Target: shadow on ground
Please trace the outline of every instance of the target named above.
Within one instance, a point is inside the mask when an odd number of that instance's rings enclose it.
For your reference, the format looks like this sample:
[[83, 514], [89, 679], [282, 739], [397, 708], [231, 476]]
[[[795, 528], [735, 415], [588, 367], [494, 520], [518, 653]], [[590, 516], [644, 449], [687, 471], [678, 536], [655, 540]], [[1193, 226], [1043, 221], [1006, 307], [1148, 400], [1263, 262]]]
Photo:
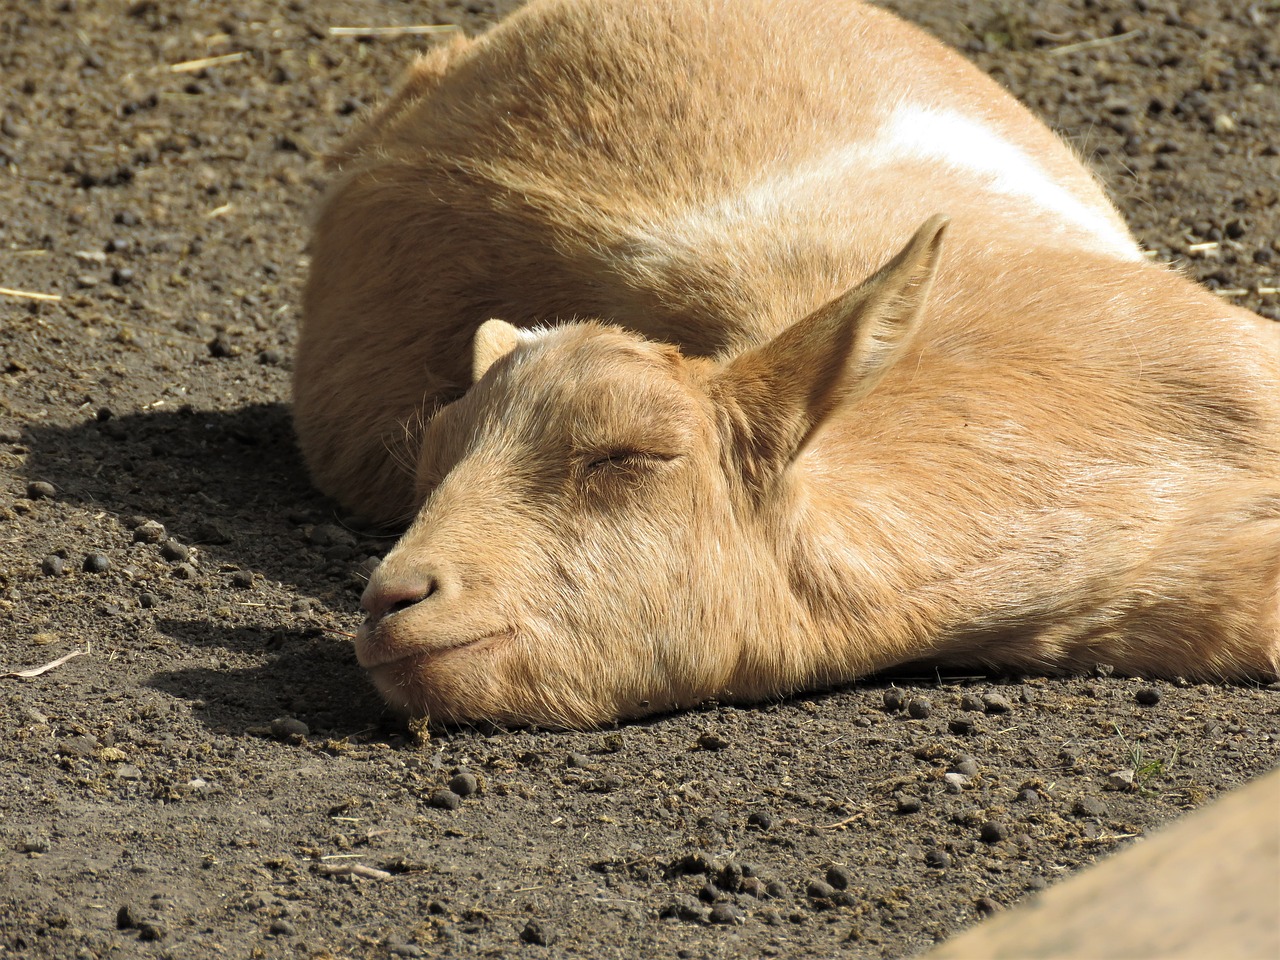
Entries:
[[201, 550], [208, 560], [248, 570], [287, 584], [325, 603], [334, 597], [334, 581], [371, 553], [385, 550], [394, 538], [354, 532], [341, 543], [313, 543], [306, 534], [313, 524], [343, 525], [338, 509], [311, 487], [294, 439], [287, 405], [267, 402], [228, 411], [175, 410], [93, 420], [70, 428], [30, 425], [25, 428], [31, 451], [25, 469], [28, 479], [53, 483], [61, 500], [112, 513], [127, 523], [136, 516], [163, 522], [170, 537]]

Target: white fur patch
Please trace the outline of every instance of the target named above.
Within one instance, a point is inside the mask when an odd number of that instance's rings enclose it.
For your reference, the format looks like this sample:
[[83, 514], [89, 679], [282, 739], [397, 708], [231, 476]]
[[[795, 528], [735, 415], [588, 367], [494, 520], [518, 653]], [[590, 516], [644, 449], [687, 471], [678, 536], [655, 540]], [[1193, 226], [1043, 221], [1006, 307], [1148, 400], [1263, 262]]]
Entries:
[[1096, 243], [1127, 259], [1142, 259], [1142, 253], [1127, 232], [1118, 228], [1109, 212], [1090, 205], [1056, 182], [1022, 149], [1000, 137], [979, 122], [954, 111], [903, 105], [895, 111], [872, 148], [875, 159], [882, 166], [905, 159], [933, 160], [977, 176], [984, 188], [1007, 196], [1023, 198], [1085, 231]]
[[[802, 222], [816, 210], [826, 217], [839, 209], [840, 185], [885, 176], [888, 190], [911, 185], [911, 165], [935, 166], [918, 178], [920, 195], [928, 196], [930, 188], [937, 194], [931, 212], [947, 212], [955, 197], [988, 192], [1013, 203], [998, 204], [990, 226], [999, 232], [1001, 222], [1025, 222], [1027, 207], [1047, 213], [1063, 230], [1061, 241], [1126, 260], [1144, 259], [1140, 249], [1111, 209], [1088, 201], [1056, 181], [1030, 155], [976, 120], [952, 110], [905, 104], [895, 109], [871, 140], [844, 145], [755, 181], [740, 193], [723, 198], [664, 223], [651, 225], [645, 232], [651, 238], [667, 237], [697, 247], [697, 237], [718, 232], [728, 224]], [[844, 217], [857, 218], [857, 210], [846, 210]], [[936, 166], [945, 166], [946, 174], [940, 178]]]

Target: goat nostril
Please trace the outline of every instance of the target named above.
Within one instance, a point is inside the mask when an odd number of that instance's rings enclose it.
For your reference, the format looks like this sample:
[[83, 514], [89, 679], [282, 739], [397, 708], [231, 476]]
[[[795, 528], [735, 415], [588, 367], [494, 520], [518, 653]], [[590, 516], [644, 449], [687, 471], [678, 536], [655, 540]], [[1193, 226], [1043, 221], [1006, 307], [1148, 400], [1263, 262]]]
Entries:
[[419, 601], [415, 598], [403, 599], [393, 604], [384, 611], [383, 616], [389, 616], [414, 605]]
[[370, 609], [370, 619], [375, 620], [384, 618], [410, 608], [434, 595], [439, 590], [439, 581], [432, 576], [427, 582], [411, 592], [404, 592], [381, 610]]

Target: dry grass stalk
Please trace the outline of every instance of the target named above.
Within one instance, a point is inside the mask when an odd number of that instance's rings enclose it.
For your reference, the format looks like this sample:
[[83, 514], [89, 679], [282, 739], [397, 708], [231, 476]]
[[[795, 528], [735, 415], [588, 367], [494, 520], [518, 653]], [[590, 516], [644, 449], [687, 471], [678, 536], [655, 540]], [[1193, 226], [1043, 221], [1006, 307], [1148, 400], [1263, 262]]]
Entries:
[[241, 51], [233, 53], [190, 60], [172, 64], [168, 68], [171, 73], [195, 72], [210, 67], [239, 61], [244, 59], [245, 53]]
[[360, 877], [379, 880], [389, 880], [393, 878], [392, 874], [383, 870], [357, 863], [350, 863], [346, 864], [322, 864], [317, 868], [317, 872], [326, 876], [338, 876], [343, 875]]
[[84, 650], [76, 650], [57, 659], [37, 667], [24, 670], [13, 671], [7, 672], [0, 676], [7, 678], [32, 679], [40, 676], [64, 664], [74, 658], [90, 651]]
[[1055, 56], [1116, 44], [1138, 37], [1142, 31], [1136, 29], [1124, 33], [1112, 36], [1087, 40], [1065, 45], [1047, 50], [1048, 55]]
[[61, 295], [27, 291], [4, 287], [0, 287], [0, 295], [42, 301], [49, 301], [56, 302], [62, 299]]
[[328, 31], [329, 37], [370, 37], [393, 38], [407, 36], [433, 35], [460, 32], [461, 28], [453, 24], [433, 24], [425, 25], [346, 27], [330, 27]]

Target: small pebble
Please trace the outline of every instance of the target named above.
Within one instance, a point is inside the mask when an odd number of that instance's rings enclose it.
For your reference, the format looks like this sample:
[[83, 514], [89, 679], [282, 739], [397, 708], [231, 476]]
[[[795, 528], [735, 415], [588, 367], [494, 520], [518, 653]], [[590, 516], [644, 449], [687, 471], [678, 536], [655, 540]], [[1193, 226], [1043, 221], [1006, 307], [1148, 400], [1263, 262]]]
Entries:
[[981, 698], [973, 694], [963, 694], [960, 700], [960, 708], [965, 711], [982, 712], [984, 708], [983, 702]]
[[1122, 769], [1111, 772], [1108, 776], [1108, 785], [1113, 789], [1119, 791], [1132, 791], [1135, 787], [1135, 771], [1131, 769]]
[[834, 887], [824, 881], [818, 880], [814, 880], [809, 883], [806, 888], [806, 892], [809, 897], [813, 899], [830, 899], [835, 893]]
[[529, 919], [520, 934], [520, 939], [524, 942], [535, 945], [548, 946], [554, 941], [554, 935], [550, 928], [537, 919]]
[[461, 797], [471, 796], [477, 793], [479, 789], [479, 783], [477, 778], [473, 773], [463, 771], [457, 774], [449, 781], [449, 789]]
[[283, 740], [296, 736], [303, 737], [309, 736], [309, 727], [303, 722], [293, 717], [286, 716], [272, 720], [270, 726], [271, 736]]
[[456, 810], [462, 805], [462, 799], [458, 794], [451, 790], [447, 789], [438, 789], [432, 793], [429, 799], [430, 805], [437, 808], [449, 810]]
[[680, 873], [688, 875], [707, 874], [714, 868], [706, 853], [696, 852], [684, 856], [674, 864], [675, 869]]
[[900, 814], [912, 814], [921, 811], [921, 802], [918, 798], [912, 797], [900, 797], [897, 802], [897, 812]]
[[388, 944], [388, 950], [392, 956], [401, 957], [421, 957], [426, 955], [422, 947], [415, 944], [395, 942]]
[[948, 729], [953, 733], [959, 735], [969, 735], [975, 732], [978, 728], [978, 724], [972, 719], [960, 717], [950, 720], [948, 724]]
[[1075, 801], [1072, 808], [1075, 815], [1085, 817], [1103, 817], [1107, 812], [1106, 804], [1099, 797], [1087, 796]]
[[735, 924], [743, 922], [743, 917], [739, 909], [729, 902], [720, 902], [712, 906], [708, 919], [712, 924]]
[[976, 776], [979, 772], [979, 768], [977, 763], [972, 756], [965, 755], [960, 755], [950, 767], [949, 772], [961, 774], [967, 777], [971, 777]]
[[65, 562], [63, 558], [57, 555], [47, 555], [41, 562], [41, 569], [44, 575], [52, 577], [62, 576], [65, 572]]
[[717, 875], [715, 883], [719, 888], [728, 892], [737, 892], [740, 887], [744, 875], [741, 865], [731, 859], [722, 866]]
[[698, 738], [697, 743], [700, 748], [711, 751], [721, 751], [730, 746], [730, 741], [719, 735], [714, 733], [709, 732], [701, 734]]
[[849, 888], [853, 881], [853, 876], [851, 872], [847, 867], [839, 865], [833, 865], [826, 871], [826, 881], [834, 888], [838, 890], [845, 890]]
[[155, 594], [149, 592], [145, 592], [139, 595], [139, 604], [142, 609], [151, 609], [158, 605], [159, 599]]
[[779, 899], [787, 897], [790, 892], [785, 883], [779, 880], [771, 880], [766, 883], [765, 888], [766, 893], [772, 898]]
[[1017, 798], [1019, 802], [1028, 803], [1037, 803], [1040, 799], [1040, 795], [1035, 789], [1029, 788], [1023, 788], [1018, 793]]
[[697, 922], [702, 922], [707, 919], [708, 911], [698, 903], [696, 899], [685, 894], [678, 894], [671, 904], [662, 910], [662, 916], [675, 916], [682, 920]]
[[932, 704], [927, 698], [921, 697], [917, 697], [909, 700], [907, 704], [907, 711], [910, 717], [917, 719], [926, 719], [931, 715], [932, 709]]
[[163, 558], [172, 562], [186, 562], [190, 557], [191, 553], [191, 549], [175, 539], [170, 538], [163, 541], [160, 545], [160, 553]]
[[773, 817], [768, 811], [760, 810], [752, 813], [748, 818], [748, 824], [762, 830], [767, 830], [771, 828], [773, 824]]
[[233, 343], [226, 337], [220, 334], [209, 342], [207, 346], [209, 355], [214, 358], [231, 358], [237, 356], [239, 352]]
[[165, 539], [166, 531], [164, 525], [157, 521], [145, 520], [135, 526], [133, 532], [133, 541], [143, 543], [159, 543]]
[[895, 688], [887, 689], [883, 694], [883, 707], [888, 712], [898, 712], [904, 709], [906, 702], [906, 698], [902, 691]]
[[1149, 687], [1138, 688], [1135, 694], [1135, 699], [1138, 704], [1146, 706], [1153, 706], [1159, 703], [1161, 698], [1159, 691], [1157, 689]]
[[136, 926], [139, 931], [139, 939], [143, 941], [158, 941], [164, 938], [167, 932], [165, 928], [158, 921], [152, 920], [143, 920]]
[[926, 866], [935, 869], [945, 869], [949, 867], [951, 863], [950, 855], [944, 851], [939, 849], [931, 849], [925, 855], [925, 860]]
[[985, 694], [982, 699], [984, 711], [989, 714], [1001, 714], [1009, 712], [1012, 708], [1010, 701], [1003, 695], [997, 693]]
[[94, 552], [86, 555], [83, 564], [83, 570], [88, 573], [105, 573], [110, 567], [110, 560], [105, 554]]
[[959, 794], [970, 779], [963, 774], [955, 772], [948, 772], [943, 776], [944, 783], [944, 787], [948, 793]]
[[186, 580], [195, 580], [198, 576], [198, 572], [192, 563], [179, 563], [173, 569], [173, 575], [179, 579]]
[[979, 834], [980, 839], [985, 843], [997, 843], [1006, 839], [1008, 833], [1006, 825], [1000, 821], [994, 820], [983, 823], [980, 829]]
[[296, 935], [297, 931], [295, 926], [289, 921], [283, 918], [277, 918], [270, 923], [269, 932], [273, 935], [291, 937]]
[[238, 570], [231, 573], [230, 581], [232, 586], [241, 589], [251, 589], [255, 583], [255, 579], [254, 574], [250, 571], [242, 570]]
[[45, 481], [35, 481], [28, 484], [27, 489], [27, 498], [32, 500], [47, 499], [53, 499], [56, 495], [56, 489], [53, 484]]

